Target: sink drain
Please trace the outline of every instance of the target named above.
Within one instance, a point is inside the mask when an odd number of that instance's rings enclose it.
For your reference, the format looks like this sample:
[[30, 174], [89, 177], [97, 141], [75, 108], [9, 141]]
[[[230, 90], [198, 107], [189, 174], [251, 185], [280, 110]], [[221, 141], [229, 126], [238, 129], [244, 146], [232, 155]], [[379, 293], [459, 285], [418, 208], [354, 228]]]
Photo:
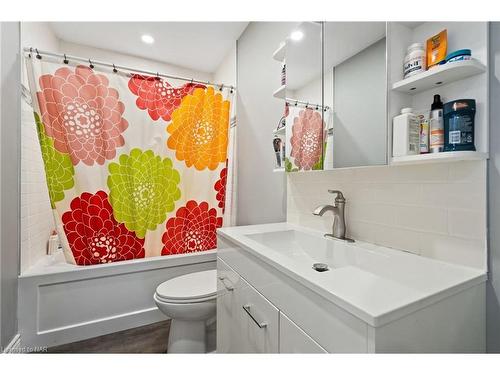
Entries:
[[312, 267], [315, 270], [319, 272], [324, 272], [329, 270], [329, 268], [327, 264], [323, 263], [314, 263]]

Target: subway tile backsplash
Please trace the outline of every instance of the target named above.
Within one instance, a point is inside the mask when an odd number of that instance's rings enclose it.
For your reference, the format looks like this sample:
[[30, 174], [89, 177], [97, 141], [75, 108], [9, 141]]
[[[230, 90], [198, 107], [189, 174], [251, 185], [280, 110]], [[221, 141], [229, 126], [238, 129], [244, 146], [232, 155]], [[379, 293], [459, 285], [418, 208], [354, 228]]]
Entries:
[[414, 253], [424, 256], [473, 267], [486, 268], [486, 161], [461, 161], [461, 162], [391, 167], [386, 166], [335, 170], [288, 174], [287, 218], [289, 222], [325, 231], [330, 233], [333, 219], [331, 213], [326, 213], [324, 217], [313, 216], [312, 212], [317, 205], [333, 203], [333, 196], [326, 191], [330, 189], [340, 189], [346, 197], [346, 217], [348, 236], [361, 240]]

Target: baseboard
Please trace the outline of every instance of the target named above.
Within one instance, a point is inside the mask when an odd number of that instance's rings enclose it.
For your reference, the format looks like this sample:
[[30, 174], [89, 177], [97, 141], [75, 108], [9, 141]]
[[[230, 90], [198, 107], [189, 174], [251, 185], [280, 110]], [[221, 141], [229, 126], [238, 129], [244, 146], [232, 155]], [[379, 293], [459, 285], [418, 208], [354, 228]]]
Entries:
[[16, 334], [10, 342], [6, 347], [3, 352], [8, 354], [11, 353], [19, 353], [20, 351], [20, 334]]

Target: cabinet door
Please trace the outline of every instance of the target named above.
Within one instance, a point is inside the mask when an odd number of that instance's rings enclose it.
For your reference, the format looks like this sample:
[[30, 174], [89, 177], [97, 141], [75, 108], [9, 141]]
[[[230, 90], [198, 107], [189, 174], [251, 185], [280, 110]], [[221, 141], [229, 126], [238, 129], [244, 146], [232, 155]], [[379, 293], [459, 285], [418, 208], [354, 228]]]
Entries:
[[325, 350], [300, 328], [290, 320], [287, 316], [280, 312], [280, 336], [279, 353], [327, 353]]
[[217, 353], [277, 353], [279, 338], [279, 310], [228, 266], [219, 259], [218, 266], [217, 326]]

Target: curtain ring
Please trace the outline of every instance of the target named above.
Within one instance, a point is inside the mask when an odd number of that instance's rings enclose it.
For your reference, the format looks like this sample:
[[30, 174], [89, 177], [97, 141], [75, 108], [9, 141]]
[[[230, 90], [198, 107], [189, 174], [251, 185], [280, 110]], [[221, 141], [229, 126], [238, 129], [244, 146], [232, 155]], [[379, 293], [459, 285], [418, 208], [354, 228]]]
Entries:
[[295, 105], [296, 107], [298, 104], [298, 100], [296, 100]]
[[306, 109], [310, 109], [308, 107], [309, 103], [308, 101], [305, 106]]
[[35, 49], [36, 53], [36, 58], [38, 59], [42, 59], [42, 56], [39, 54], [38, 49]]
[[64, 64], [68, 64], [69, 63], [69, 59], [68, 61], [67, 57], [65, 53], [64, 56], [63, 62]]
[[219, 87], [219, 91], [222, 91], [224, 86], [224, 84], [221, 84], [220, 89]]
[[118, 71], [115, 66], [115, 64], [113, 64], [113, 72], [115, 73], [119, 72]]
[[234, 88], [232, 85], [231, 88], [230, 93], [233, 93], [234, 92]]
[[160, 75], [159, 77], [159, 72], [156, 72], [156, 78], [155, 76], [156, 80], [161, 80]]
[[30, 47], [30, 54], [29, 52], [28, 56], [30, 59], [32, 57], [32, 53], [33, 49], [34, 48]]
[[89, 62], [89, 67], [92, 69], [94, 69], [94, 65], [92, 63], [90, 59], [88, 60]]
[[193, 84], [194, 80], [193, 78], [192, 78], [190, 83]]
[[319, 105], [316, 105], [316, 112], [319, 108]]

